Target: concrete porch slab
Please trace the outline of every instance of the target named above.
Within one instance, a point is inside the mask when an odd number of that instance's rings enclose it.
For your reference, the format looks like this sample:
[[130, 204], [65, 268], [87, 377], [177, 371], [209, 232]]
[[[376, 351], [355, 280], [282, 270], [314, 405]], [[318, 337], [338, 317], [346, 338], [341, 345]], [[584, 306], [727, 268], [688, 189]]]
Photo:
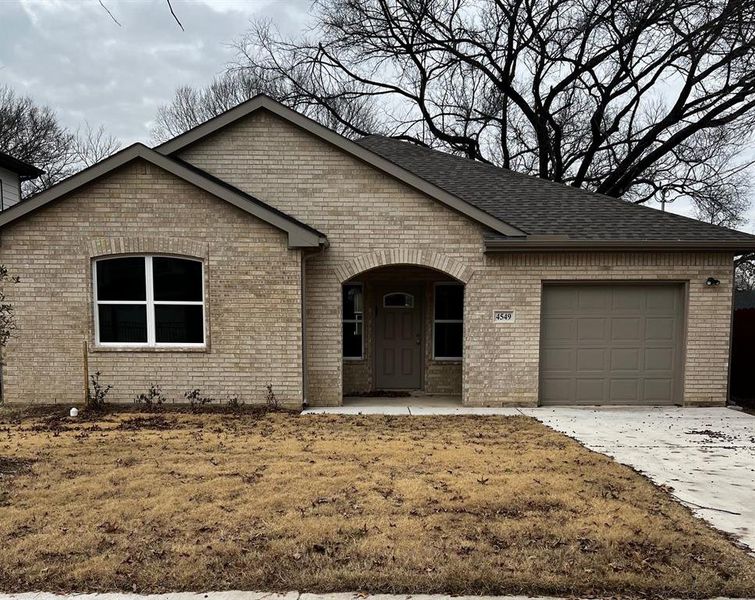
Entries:
[[381, 415], [410, 415], [419, 416], [442, 415], [498, 415], [511, 416], [520, 414], [516, 408], [495, 408], [462, 406], [460, 396], [429, 396], [389, 397], [344, 397], [344, 405], [335, 407], [314, 407], [305, 409], [302, 414]]

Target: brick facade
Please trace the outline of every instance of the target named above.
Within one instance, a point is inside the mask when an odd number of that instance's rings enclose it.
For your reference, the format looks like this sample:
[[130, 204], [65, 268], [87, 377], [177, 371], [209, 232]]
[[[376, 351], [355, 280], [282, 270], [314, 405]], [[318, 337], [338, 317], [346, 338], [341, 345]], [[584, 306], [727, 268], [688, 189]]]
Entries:
[[[285, 233], [161, 170], [142, 162], [131, 164], [1, 230], [0, 260], [22, 281], [9, 289], [11, 301], [15, 306], [18, 329], [5, 352], [4, 399], [8, 402], [69, 403], [83, 400], [83, 340], [89, 342], [89, 372], [101, 371], [102, 382], [113, 385], [109, 400], [128, 403], [152, 383], [159, 384], [169, 400], [182, 400], [184, 392], [197, 387], [205, 395], [221, 399], [233, 394], [248, 403], [264, 401], [268, 382], [281, 401], [291, 405], [301, 404], [300, 252], [287, 249]], [[126, 253], [179, 254], [204, 260], [209, 343], [206, 350], [97, 350], [93, 337], [91, 263], [96, 256]]]
[[[465, 355], [461, 389], [466, 405], [537, 404], [541, 291], [542, 280], [666, 280], [689, 281], [683, 401], [688, 404], [724, 404], [727, 396], [732, 254], [644, 253], [564, 253], [488, 256], [482, 252], [482, 227], [269, 113], [260, 110], [185, 150], [181, 157], [326, 233], [332, 246], [326, 251], [305, 261], [306, 283], [307, 399], [313, 405], [340, 404], [344, 369], [341, 359], [340, 284], [371, 268], [396, 264], [412, 264], [436, 269], [467, 283], [465, 295]], [[493, 323], [493, 309], [514, 308], [517, 312], [517, 322], [507, 328]], [[721, 286], [708, 289], [703, 283], [710, 275], [721, 280]]]
[[[341, 284], [374, 268], [410, 264], [465, 283], [465, 357], [462, 365], [437, 365], [424, 361], [430, 391], [461, 391], [464, 402], [471, 405], [533, 405], [537, 403], [541, 296], [543, 280], [673, 280], [687, 283], [687, 321], [684, 375], [684, 404], [724, 404], [728, 377], [732, 255], [724, 253], [549, 253], [486, 255], [483, 251], [483, 228], [476, 223], [262, 109], [185, 149], [180, 157], [315, 228], [328, 236], [330, 247], [320, 252], [288, 250], [283, 232], [148, 164], [131, 164], [2, 229], [1, 261], [23, 279], [10, 293], [17, 310], [19, 330], [7, 349], [3, 376], [6, 402], [73, 402], [82, 399], [82, 340], [92, 341], [91, 259], [113, 253], [163, 253], [193, 256], [205, 260], [209, 345], [204, 351], [90, 351], [90, 371], [101, 370], [104, 383], [113, 383], [112, 399], [127, 402], [151, 383], [159, 383], [171, 399], [194, 387], [216, 397], [238, 395], [247, 402], [263, 402], [266, 383], [271, 383], [278, 397], [287, 404], [339, 405], [343, 390], [370, 380], [368, 370], [343, 363], [341, 348]], [[495, 309], [516, 309], [516, 322], [502, 327], [492, 322]], [[706, 277], [721, 279], [720, 287], [705, 287]], [[304, 349], [302, 345], [302, 280], [304, 284]]]

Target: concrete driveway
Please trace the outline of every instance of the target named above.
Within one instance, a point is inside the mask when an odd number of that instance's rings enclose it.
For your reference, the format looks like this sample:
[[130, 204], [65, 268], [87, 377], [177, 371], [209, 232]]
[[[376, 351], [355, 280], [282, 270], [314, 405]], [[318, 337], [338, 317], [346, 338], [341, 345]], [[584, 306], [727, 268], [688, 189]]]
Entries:
[[755, 552], [755, 416], [727, 408], [592, 408], [559, 407], [553, 408], [519, 409], [521, 413], [536, 418], [545, 424], [576, 439], [589, 448], [608, 455], [646, 475], [656, 483], [673, 488], [672, 493], [698, 515], [719, 529], [733, 534]]

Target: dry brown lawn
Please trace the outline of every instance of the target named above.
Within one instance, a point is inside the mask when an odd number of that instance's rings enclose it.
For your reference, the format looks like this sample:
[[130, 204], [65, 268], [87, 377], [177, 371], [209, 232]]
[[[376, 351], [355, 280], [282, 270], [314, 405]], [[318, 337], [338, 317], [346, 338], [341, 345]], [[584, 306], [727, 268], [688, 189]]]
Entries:
[[234, 589], [265, 590], [554, 594], [705, 597], [712, 595], [755, 596], [755, 560], [637, 473], [526, 417], [318, 417], [286, 414], [143, 414], [120, 412], [76, 420], [4, 410], [0, 422], [0, 591], [209, 590]]

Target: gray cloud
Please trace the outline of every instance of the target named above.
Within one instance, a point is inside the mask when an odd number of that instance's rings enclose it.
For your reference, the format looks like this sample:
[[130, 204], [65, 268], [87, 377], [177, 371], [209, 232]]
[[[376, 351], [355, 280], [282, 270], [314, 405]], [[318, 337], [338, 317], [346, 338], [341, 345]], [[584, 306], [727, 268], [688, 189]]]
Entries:
[[170, 99], [176, 87], [182, 84], [203, 85], [221, 72], [234, 56], [230, 43], [245, 31], [251, 17], [271, 18], [284, 31], [295, 31], [305, 25], [308, 5], [307, 0], [236, 2], [229, 0], [215, 2], [173, 0], [173, 6], [186, 31], [181, 30], [172, 18], [165, 0], [102, 0], [122, 26], [117, 25], [96, 0], [36, 1], [10, 2], [0, 1], [0, 21], [3, 33], [0, 37], [0, 82], [55, 109], [63, 123], [75, 129], [85, 120], [96, 126], [102, 124], [125, 143], [148, 141], [151, 122], [159, 105]]

